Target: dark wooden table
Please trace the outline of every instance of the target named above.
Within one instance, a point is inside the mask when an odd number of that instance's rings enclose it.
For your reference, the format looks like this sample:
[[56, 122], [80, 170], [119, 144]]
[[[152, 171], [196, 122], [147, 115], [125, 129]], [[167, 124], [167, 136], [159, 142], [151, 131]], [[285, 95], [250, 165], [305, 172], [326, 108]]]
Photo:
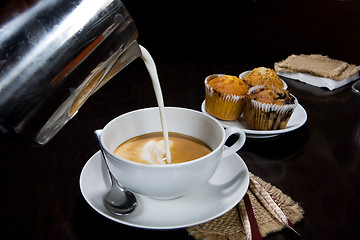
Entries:
[[[245, 1], [236, 10], [232, 4], [205, 5], [200, 1], [183, 4], [167, 5], [161, 10], [162, 4], [150, 1], [140, 8], [135, 1], [124, 1], [139, 28], [139, 40], [153, 55], [157, 63], [166, 106], [184, 107], [199, 110], [204, 97], [203, 78], [212, 73], [225, 73], [235, 75], [258, 66], [273, 67], [274, 62], [282, 60], [292, 53], [319, 53], [360, 65], [358, 28], [360, 23], [359, 14], [354, 16], [360, 5], [352, 1], [328, 1], [328, 5], [320, 5], [326, 1], [260, 1]], [[123, 239], [141, 237], [160, 239], [192, 239], [184, 229], [164, 231], [147, 230], [130, 227], [109, 220], [93, 210], [82, 197], [79, 186], [79, 176], [84, 165], [98, 149], [92, 130], [101, 128], [111, 119], [128, 111], [157, 105], [149, 76], [141, 60], [137, 59], [88, 100], [75, 117], [46, 146], [39, 148], [14, 143], [4, 136], [0, 136], [0, 235], [2, 239], [110, 239]], [[314, 87], [295, 81], [286, 79], [289, 89], [307, 111], [308, 119], [303, 127], [275, 138], [258, 140], [249, 139], [238, 153], [246, 163], [250, 171], [276, 186], [302, 205], [305, 211], [304, 219], [294, 226], [301, 235], [301, 239], [359, 239], [360, 189], [360, 96], [351, 92], [350, 85], [331, 91]], [[289, 230], [269, 235], [266, 239], [298, 239]], [[317, 16], [316, 12], [326, 9], [326, 15]], [[267, 34], [264, 39], [260, 38], [259, 28]], [[330, 30], [335, 28], [340, 35], [333, 34]], [[298, 27], [298, 34], [293, 33], [294, 25]], [[323, 18], [331, 20], [330, 27]], [[220, 33], [227, 37], [213, 37]], [[218, 12], [228, 12], [225, 17]], [[345, 22], [350, 29], [343, 28]]]

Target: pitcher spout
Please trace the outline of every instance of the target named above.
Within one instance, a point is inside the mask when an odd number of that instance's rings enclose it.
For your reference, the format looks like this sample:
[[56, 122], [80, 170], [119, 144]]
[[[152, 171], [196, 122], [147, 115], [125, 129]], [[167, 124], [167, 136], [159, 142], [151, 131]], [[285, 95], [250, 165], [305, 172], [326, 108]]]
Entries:
[[125, 49], [121, 46], [108, 60], [102, 63], [96, 68], [93, 71], [85, 80], [69, 97], [58, 109], [45, 124], [36, 137], [36, 142], [41, 145], [46, 144], [51, 138], [55, 136], [60, 129], [76, 114], [85, 101], [126, 66], [142, 54], [136, 40], [131, 43], [129, 47]]

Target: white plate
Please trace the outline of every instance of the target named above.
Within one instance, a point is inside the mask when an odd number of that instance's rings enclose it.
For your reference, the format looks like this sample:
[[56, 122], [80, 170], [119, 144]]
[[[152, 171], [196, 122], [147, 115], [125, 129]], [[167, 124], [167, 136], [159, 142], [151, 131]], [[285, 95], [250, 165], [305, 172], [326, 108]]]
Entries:
[[[249, 70], [250, 71], [245, 71], [240, 74], [239, 77], [240, 78], [244, 77], [246, 75], [251, 71]], [[283, 89], [287, 89], [288, 87], [285, 81], [284, 80], [280, 78], [284, 85]]]
[[213, 176], [207, 184], [197, 191], [179, 198], [165, 201], [157, 200], [141, 195], [135, 194], [138, 201], [138, 206], [132, 213], [126, 216], [116, 216], [107, 211], [103, 204], [103, 197], [110, 188], [110, 179], [106, 168], [103, 162], [99, 151], [91, 157], [85, 165], [80, 176], [80, 186], [82, 194], [91, 207], [104, 216], [114, 221], [136, 227], [151, 229], [169, 229], [182, 228], [199, 224], [213, 219], [222, 215], [234, 207], [242, 198], [248, 189], [249, 181], [249, 175], [247, 167], [239, 155], [234, 154], [222, 160]]
[[298, 72], [294, 73], [286, 72], [277, 72], [277, 74], [291, 79], [300, 81], [316, 87], [325, 87], [332, 91], [333, 90], [341, 87], [349, 83], [358, 79], [359, 79], [359, 72], [356, 73], [352, 75], [347, 78], [340, 81], [334, 80], [329, 78], [313, 76], [309, 74]]
[[244, 117], [244, 114], [241, 115], [239, 120], [229, 121], [221, 120], [214, 117], [205, 111], [205, 99], [201, 106], [202, 112], [214, 118], [220, 122], [225, 128], [232, 127], [239, 127], [245, 132], [247, 137], [252, 138], [265, 138], [274, 137], [280, 134], [295, 130], [300, 127], [306, 122], [307, 118], [307, 114], [304, 108], [299, 104], [298, 104], [290, 118], [287, 124], [285, 129], [277, 130], [254, 130], [249, 128]]

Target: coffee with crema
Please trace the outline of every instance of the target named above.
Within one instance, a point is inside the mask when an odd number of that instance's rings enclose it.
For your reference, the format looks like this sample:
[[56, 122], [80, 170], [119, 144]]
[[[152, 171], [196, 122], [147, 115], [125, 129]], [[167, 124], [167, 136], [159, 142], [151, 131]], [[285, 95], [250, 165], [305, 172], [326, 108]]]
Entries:
[[[122, 158], [136, 162], [148, 164], [166, 164], [166, 157], [164, 140], [162, 132], [154, 132], [135, 137], [128, 140], [118, 146], [114, 153], [118, 156]], [[202, 141], [193, 137], [179, 133], [169, 132], [169, 139], [172, 163], [173, 164], [190, 161], [204, 156], [212, 151], [210, 147]]]

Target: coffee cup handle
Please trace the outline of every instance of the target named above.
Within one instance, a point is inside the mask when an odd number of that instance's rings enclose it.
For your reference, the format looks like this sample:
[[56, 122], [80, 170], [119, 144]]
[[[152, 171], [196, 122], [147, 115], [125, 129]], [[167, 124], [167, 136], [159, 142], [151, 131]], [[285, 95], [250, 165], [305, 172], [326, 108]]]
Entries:
[[230, 127], [225, 130], [225, 135], [226, 141], [231, 135], [235, 134], [239, 135], [239, 137], [235, 143], [234, 143], [229, 147], [225, 149], [224, 149], [223, 153], [222, 158], [225, 158], [235, 153], [244, 145], [246, 137], [245, 133], [239, 128], [235, 127]]

